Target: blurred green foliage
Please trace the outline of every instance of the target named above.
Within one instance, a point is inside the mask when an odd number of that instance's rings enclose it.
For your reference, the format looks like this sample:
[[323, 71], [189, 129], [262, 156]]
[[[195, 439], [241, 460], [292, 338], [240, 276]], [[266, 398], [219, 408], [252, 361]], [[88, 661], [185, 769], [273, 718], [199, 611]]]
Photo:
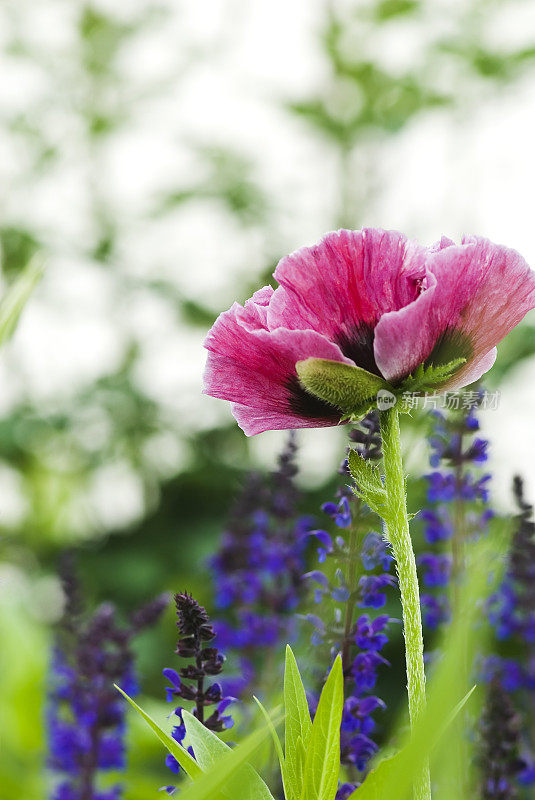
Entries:
[[253, 177], [254, 169], [250, 161], [241, 154], [221, 147], [199, 147], [194, 145], [194, 150], [206, 167], [206, 177], [200, 182], [190, 187], [183, 188], [164, 197], [158, 205], [154, 213], [158, 215], [164, 214], [189, 201], [210, 199], [222, 202], [232, 214], [244, 224], [262, 224], [267, 218], [269, 205], [268, 200], [260, 188], [255, 182]]
[[[165, 589], [188, 588], [209, 605], [211, 592], [203, 563], [216, 544], [230, 504], [253, 458], [247, 441], [228, 416], [208, 429], [174, 415], [139, 378], [145, 330], [118, 330], [120, 363], [91, 379], [64, 385], [43, 397], [13, 359], [7, 361], [18, 390], [0, 420], [0, 465], [10, 475], [6, 491], [17, 492], [20, 508], [14, 519], [0, 515], [1, 600], [0, 621], [0, 800], [42, 800], [46, 796], [44, 698], [51, 625], [59, 614], [60, 600], [52, 577], [58, 551], [67, 545], [80, 545], [81, 567], [91, 599], [109, 598], [125, 608]], [[254, 234], [259, 247], [248, 246], [242, 286], [234, 286], [234, 296], [242, 298], [271, 273], [282, 236], [274, 197], [259, 176], [254, 158], [229, 140], [193, 141], [186, 130], [179, 144], [195, 167], [183, 177], [172, 171], [166, 185], [147, 199], [137, 214], [115, 200], [108, 184], [109, 150], [116, 135], [141, 128], [163, 99], [179, 98], [192, 67], [211, 68], [211, 48], [177, 40], [177, 59], [157, 76], [128, 76], [136, 46], [145, 41], [154, 49], [176, 11], [170, 3], [139, 2], [135, 11], [88, 3], [78, 5], [49, 0], [41, 4], [63, 20], [59, 35], [40, 40], [31, 26], [32, 7], [12, 0], [3, 11], [3, 54], [14, 70], [37, 71], [44, 88], [2, 112], [2, 131], [19, 157], [11, 185], [4, 186], [6, 212], [0, 223], [2, 266], [5, 282], [11, 282], [37, 252], [46, 255], [51, 270], [65, 260], [74, 272], [82, 262], [108, 276], [116, 305], [133, 303], [138, 294], [172, 312], [170, 334], [207, 329], [221, 308], [199, 294], [190, 296], [154, 263], [146, 274], [130, 273], [124, 246], [139, 228], [154, 228], [185, 218], [193, 207], [204, 210], [209, 238], [211, 215], [221, 215], [238, 239]], [[442, 26], [442, 7], [413, 0], [370, 0], [339, 5], [325, 0], [316, 50], [325, 75], [315, 90], [294, 98], [275, 98], [281, 114], [327, 141], [340, 166], [336, 175], [338, 204], [323, 221], [324, 231], [342, 223], [356, 227], [375, 187], [377, 152], [387, 152], [389, 142], [420, 114], [469, 114], [483, 96], [502, 91], [532, 67], [535, 46], [504, 53], [485, 43], [484, 28], [491, 4], [470, 0], [452, 7], [447, 26]], [[125, 464], [139, 482], [142, 504], [136, 519], [107, 529], [92, 506], [92, 486], [104, 467]], [[29, 198], [39, 178], [61, 186], [63, 158], [83, 189], [84, 229], [63, 225], [69, 202], [63, 194], [56, 208], [42, 204], [32, 218], [7, 200], [22, 185]], [[135, 753], [127, 774], [127, 800], [147, 800], [167, 778], [159, 747], [142, 725], [134, 722], [130, 733]], [[156, 697], [162, 695], [161, 668], [172, 661], [174, 628], [170, 614], [155, 632], [148, 633], [139, 644], [143, 686]], [[525, 324], [502, 344], [492, 379], [501, 377], [520, 359], [534, 356], [534, 325]], [[420, 46], [402, 67], [391, 66], [383, 56], [382, 36], [393, 27], [403, 39], [407, 24], [418, 26]], [[401, 659], [394, 640], [387, 655], [394, 665], [384, 695], [394, 710]], [[163, 435], [182, 455], [171, 468], [159, 462], [152, 446]], [[315, 510], [330, 488], [322, 485], [304, 497], [303, 510]], [[232, 55], [233, 41], [223, 28], [218, 46]], [[52, 291], [38, 300], [61, 315]], [[365, 172], [353, 165], [353, 152], [364, 153]], [[415, 505], [422, 490], [419, 483], [411, 488]], [[236, 18], [236, 8], [228, 1], [228, 18]], [[108, 503], [116, 503], [111, 485]]]

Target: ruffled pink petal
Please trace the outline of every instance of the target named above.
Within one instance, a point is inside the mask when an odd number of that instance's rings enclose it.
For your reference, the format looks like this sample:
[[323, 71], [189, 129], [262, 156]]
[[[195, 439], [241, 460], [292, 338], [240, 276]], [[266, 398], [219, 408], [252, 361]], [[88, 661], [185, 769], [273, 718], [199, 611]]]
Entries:
[[243, 432], [249, 437], [270, 430], [292, 430], [311, 427], [329, 427], [340, 424], [340, 417], [332, 418], [317, 418], [315, 421], [309, 418], [287, 414], [281, 414], [276, 412], [270, 413], [233, 402], [231, 406], [232, 413]]
[[341, 414], [332, 406], [309, 395], [300, 385], [295, 368], [296, 362], [310, 357], [324, 358], [352, 364], [334, 343], [314, 331], [292, 331], [285, 328], [269, 331], [259, 327], [255, 329], [243, 321], [244, 309], [235, 304], [230, 310], [220, 315], [206, 339], [205, 346], [209, 351], [205, 373], [205, 393], [235, 403], [233, 411], [244, 432], [249, 435], [270, 429], [290, 429], [298, 427], [314, 427], [338, 424]]
[[270, 301], [268, 312], [268, 328], [310, 329], [320, 332], [338, 344], [343, 352], [358, 365], [372, 372], [377, 372], [373, 354], [373, 329], [383, 314], [403, 307], [418, 298], [426, 279], [425, 259], [427, 250], [398, 232], [375, 229], [364, 229], [360, 231], [341, 230], [327, 234], [316, 246], [305, 247], [282, 259], [275, 271], [275, 277], [280, 284]]
[[236, 318], [243, 326], [251, 330], [262, 329], [267, 329], [267, 316], [269, 303], [274, 292], [272, 286], [267, 286], [255, 292], [251, 298], [247, 300], [243, 308], [237, 304], [234, 306]]
[[467, 362], [455, 377], [456, 388], [467, 385], [490, 368], [495, 347], [522, 319], [529, 310], [535, 307], [535, 274], [516, 251], [496, 245], [485, 239], [469, 237], [459, 246], [446, 244], [436, 251], [430, 251], [427, 265], [430, 275], [427, 288], [414, 302], [402, 309], [385, 314], [376, 326], [374, 346], [375, 358], [382, 373], [388, 380], [395, 381], [404, 377], [428, 359], [434, 363], [443, 363], [459, 356], [467, 358]]
[[429, 249], [434, 252], [445, 248], [450, 246], [455, 245], [455, 242], [447, 236], [442, 236], [440, 240], [434, 243]]

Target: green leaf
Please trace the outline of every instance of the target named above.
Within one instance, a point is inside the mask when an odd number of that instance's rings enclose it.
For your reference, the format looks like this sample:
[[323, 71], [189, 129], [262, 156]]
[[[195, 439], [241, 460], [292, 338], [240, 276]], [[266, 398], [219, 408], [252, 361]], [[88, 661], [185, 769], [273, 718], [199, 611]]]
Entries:
[[206, 728], [198, 719], [183, 708], [182, 715], [189, 743], [193, 748], [196, 760], [203, 772], [209, 771], [223, 755], [225, 755], [230, 748], [214, 733]]
[[445, 722], [444, 727], [442, 733], [444, 733], [447, 728], [455, 719], [466, 704], [476, 689], [478, 685], [474, 685], [459, 702], [450, 713]]
[[[207, 772], [217, 766], [222, 758], [231, 750], [228, 745], [221, 741], [218, 736], [203, 725], [197, 718], [187, 711], [183, 709], [182, 714], [189, 742], [192, 746], [197, 760], [203, 772]], [[229, 781], [220, 791], [225, 795], [233, 799], [238, 796], [244, 800], [274, 800], [266, 784], [249, 764], [245, 764]]]
[[350, 470], [354, 480], [358, 482], [360, 488], [364, 490], [381, 496], [385, 496], [385, 492], [381, 477], [380, 471], [376, 465], [365, 459], [354, 449], [350, 449], [348, 456]]
[[282, 769], [285, 760], [281, 742], [272, 720], [267, 711], [259, 699], [253, 695], [253, 699], [259, 707], [265, 719], [271, 734], [280, 764]]
[[[404, 762], [405, 756], [405, 748], [403, 750], [391, 757], [381, 760], [375, 769], [372, 769], [366, 777], [363, 783], [350, 795], [349, 800], [385, 800], [388, 796], [387, 792], [389, 786], [395, 782], [398, 770]], [[402, 798], [401, 793], [398, 797]]]
[[43, 267], [42, 263], [38, 258], [32, 259], [16, 281], [10, 286], [0, 302], [0, 345], [4, 344], [12, 335], [19, 320], [21, 314], [30, 296], [43, 274]]
[[[227, 748], [226, 753], [217, 761], [217, 765], [208, 772], [204, 773], [189, 786], [180, 793], [180, 800], [214, 800], [229, 787], [233, 787], [234, 791], [233, 800], [244, 796], [253, 800], [253, 795], [248, 794], [247, 776], [245, 786], [242, 780], [237, 791], [233, 779], [244, 774], [244, 766], [264, 742], [267, 734], [267, 728], [255, 732], [249, 736], [234, 749]], [[245, 789], [246, 794], [242, 795]]]
[[[349, 800], [383, 800], [391, 795], [393, 786], [396, 786], [400, 799], [404, 797], [403, 792], [409, 792], [411, 784], [412, 770], [416, 771], [415, 765], [421, 762], [421, 752], [419, 758], [417, 749], [413, 743], [405, 747], [393, 756], [380, 761], [376, 768], [371, 771], [362, 785], [351, 794]], [[427, 738], [428, 752], [432, 749], [469, 700], [476, 688], [474, 685], [461, 701], [454, 708], [443, 722], [435, 717], [434, 724], [428, 728], [428, 734], [431, 738]]]
[[194, 778], [202, 774], [202, 769], [194, 758], [168, 734], [142, 709], [118, 686], [114, 684], [115, 688], [119, 691], [145, 721], [167, 749], [175, 758], [190, 778]]
[[437, 389], [455, 374], [466, 361], [466, 358], [457, 358], [447, 363], [436, 366], [432, 364], [426, 367], [422, 363], [412, 375], [408, 376], [402, 383], [397, 392], [398, 395], [405, 393], [418, 394]]
[[[297, 772], [301, 777], [301, 782], [304, 774], [305, 765], [306, 761], [306, 751], [301, 737], [298, 737], [296, 745], [296, 760]], [[297, 788], [297, 797], [300, 797], [302, 785], [302, 781]]]
[[285, 759], [280, 739], [273, 723], [267, 711], [259, 699], [255, 696], [252, 697], [259, 707], [266, 721], [272, 737], [279, 762], [286, 800], [290, 800], [292, 793], [292, 787], [290, 787], [286, 772], [286, 766]]
[[285, 749], [286, 781], [285, 785], [287, 800], [292, 800], [300, 796], [303, 784], [303, 772], [304, 766], [303, 753], [307, 748], [312, 728], [311, 720], [305, 691], [295, 657], [289, 645], [287, 645], [286, 651], [284, 683], [285, 723]]
[[[204, 772], [199, 763], [182, 747], [163, 730], [119, 687], [115, 685], [117, 689], [141, 716], [168, 750], [177, 760], [188, 776], [193, 779], [193, 783], [181, 792], [181, 800], [222, 800], [229, 797], [239, 797], [245, 800], [274, 800], [268, 788], [247, 762], [263, 743], [266, 737], [267, 729], [254, 732], [237, 747], [232, 749], [220, 740], [187, 712], [183, 712], [185, 722], [189, 737], [193, 739], [199, 752], [197, 756], [207, 765], [209, 771]], [[210, 735], [205, 737], [204, 731]], [[217, 738], [217, 744], [212, 740]], [[201, 733], [199, 726], [204, 729]]]
[[301, 800], [334, 800], [337, 790], [340, 765], [340, 728], [343, 705], [343, 678], [341, 657], [337, 656], [321, 694], [314, 720], [307, 749]]
[[353, 414], [364, 404], [376, 397], [378, 391], [382, 388], [389, 388], [388, 384], [381, 378], [359, 367], [327, 359], [309, 358], [296, 363], [296, 370], [301, 383], [307, 392], [339, 408], [346, 414]]
[[378, 514], [384, 519], [386, 514], [386, 494], [378, 467], [360, 456], [356, 450], [350, 449], [348, 456], [348, 463], [351, 474], [356, 484], [354, 490], [357, 495], [368, 504], [370, 508]]

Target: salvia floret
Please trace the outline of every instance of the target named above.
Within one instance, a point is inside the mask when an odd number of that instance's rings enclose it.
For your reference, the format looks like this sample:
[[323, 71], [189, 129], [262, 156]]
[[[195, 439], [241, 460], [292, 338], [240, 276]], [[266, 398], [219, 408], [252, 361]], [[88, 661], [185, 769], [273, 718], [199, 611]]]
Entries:
[[125, 766], [125, 706], [112, 684], [120, 683], [130, 695], [136, 695], [137, 689], [131, 643], [137, 632], [154, 624], [170, 600], [163, 594], [131, 614], [129, 625], [121, 625], [116, 609], [109, 603], [102, 604], [92, 614], [85, 611], [72, 556], [65, 556], [59, 569], [65, 598], [64, 613], [58, 629], [51, 665], [51, 675], [47, 719], [49, 739], [49, 764], [57, 779], [51, 800], [120, 800], [122, 789], [120, 783], [104, 789], [102, 778], [105, 773], [122, 771]]
[[517, 476], [514, 480], [514, 494], [519, 511], [508, 557], [504, 578], [496, 593], [490, 598], [488, 610], [490, 620], [494, 627], [496, 637], [495, 652], [485, 660], [481, 677], [490, 683], [497, 682], [517, 710], [523, 724], [519, 733], [524, 763], [522, 769], [517, 770], [516, 779], [518, 784], [535, 785], [535, 757], [533, 753], [528, 719], [525, 715], [525, 708], [531, 705], [535, 692], [535, 525], [533, 519], [533, 508], [524, 496], [523, 480]]
[[[164, 668], [163, 674], [171, 685], [166, 687], [166, 698], [169, 703], [178, 698], [193, 704], [192, 712], [209, 730], [220, 732], [233, 726], [234, 721], [231, 715], [226, 713], [228, 706], [235, 701], [234, 697], [224, 695], [221, 683], [209, 680], [221, 673], [225, 660], [224, 654], [210, 644], [216, 635], [205, 608], [199, 604], [195, 598], [186, 591], [174, 595], [179, 636], [175, 653], [180, 658], [190, 662], [176, 670], [171, 668]], [[172, 737], [182, 746], [186, 733], [182, 713], [184, 706], [178, 705], [173, 712], [178, 719], [172, 730]], [[181, 769], [173, 755], [168, 754], [165, 763], [173, 773], [179, 774]], [[176, 789], [173, 785], [162, 787], [169, 795]], [[195, 757], [192, 747], [187, 747], [190, 754]], [[213, 711], [207, 711], [214, 705]]]
[[[295, 435], [291, 434], [279, 457], [277, 469], [269, 475], [251, 474], [231, 514], [229, 522], [218, 551], [209, 562], [214, 585], [215, 603], [218, 613], [214, 621], [218, 644], [232, 654], [231, 670], [227, 669], [224, 684], [227, 691], [240, 696], [249, 688], [255, 675], [259, 678], [267, 649], [291, 641], [294, 634], [293, 612], [298, 605], [303, 589], [302, 574], [304, 570], [307, 534], [312, 526], [309, 517], [297, 514], [299, 495], [294, 480], [297, 472]], [[328, 547], [328, 534], [317, 531], [319, 547]]]
[[462, 564], [456, 562], [452, 555], [463, 552], [470, 541], [486, 532], [488, 524], [493, 515], [488, 505], [489, 495], [488, 485], [492, 476], [488, 473], [480, 474], [480, 468], [488, 459], [488, 441], [476, 435], [479, 428], [477, 409], [483, 392], [475, 393], [474, 402], [466, 408], [446, 413], [436, 411], [432, 412], [433, 426], [429, 436], [430, 452], [430, 463], [434, 471], [426, 475], [428, 506], [419, 513], [423, 521], [425, 539], [432, 549], [421, 554], [417, 559], [424, 589], [420, 597], [424, 624], [430, 631], [451, 620], [451, 612], [447, 589], [452, 581], [458, 583], [462, 577]]

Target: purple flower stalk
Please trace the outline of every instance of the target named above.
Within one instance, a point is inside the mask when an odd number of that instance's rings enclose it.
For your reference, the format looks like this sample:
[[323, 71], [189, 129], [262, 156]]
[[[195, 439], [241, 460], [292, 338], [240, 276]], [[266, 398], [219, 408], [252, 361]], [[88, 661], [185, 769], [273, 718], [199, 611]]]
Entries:
[[[341, 533], [333, 538], [326, 530], [311, 531], [305, 535], [316, 542], [319, 565], [325, 563], [334, 578], [317, 568], [304, 575], [314, 587], [314, 600], [320, 607], [324, 598], [334, 602], [334, 617], [327, 622], [321, 612], [306, 616], [315, 628], [311, 638], [314, 645], [328, 645], [332, 656], [341, 650], [346, 689], [341, 728], [341, 760], [351, 781], [340, 785], [336, 800], [344, 800], [354, 791], [378, 747], [372, 737], [375, 726], [374, 713], [386, 705], [374, 692], [380, 667], [389, 664], [380, 652], [388, 641], [389, 614], [375, 613], [385, 605], [387, 588], [395, 583], [395, 577], [389, 573], [392, 557], [387, 550], [387, 544], [380, 534], [370, 529], [373, 525], [368, 512], [349, 486], [344, 485], [338, 491], [336, 501], [326, 503], [321, 507]], [[372, 413], [363, 421], [362, 426], [351, 432], [350, 437], [363, 457], [374, 460], [382, 458], [377, 413]], [[340, 472], [348, 479], [347, 462], [343, 462]]]
[[492, 513], [488, 507], [490, 474], [480, 474], [479, 467], [487, 461], [488, 442], [474, 434], [480, 429], [476, 414], [478, 398], [472, 405], [446, 416], [439, 411], [433, 412], [434, 424], [429, 440], [431, 448], [430, 464], [435, 470], [426, 476], [428, 488], [427, 493], [428, 507], [421, 512], [420, 517], [425, 522], [424, 533], [427, 542], [433, 549], [420, 555], [417, 561], [421, 574], [423, 590], [421, 596], [421, 603], [424, 626], [430, 631], [449, 621], [451, 612], [447, 591], [448, 584], [453, 583], [454, 598], [465, 569], [466, 543], [485, 532]]
[[218, 553], [209, 561], [215, 588], [215, 604], [220, 616], [214, 622], [218, 645], [233, 651], [239, 660], [239, 676], [225, 679], [225, 688], [233, 694], [241, 695], [250, 684], [255, 674], [265, 663], [266, 653], [278, 644], [284, 644], [293, 638], [293, 613], [301, 597], [305, 542], [302, 535], [312, 526], [308, 517], [297, 517], [298, 494], [293, 480], [298, 469], [295, 464], [296, 442], [292, 433], [279, 459], [278, 469], [270, 476], [251, 475], [233, 511]]
[[65, 596], [65, 608], [53, 654], [47, 718], [49, 745], [48, 765], [58, 777], [51, 800], [119, 800], [123, 791], [119, 784], [104, 789], [100, 774], [124, 770], [125, 765], [125, 705], [113, 685], [117, 683], [131, 696], [137, 692], [131, 647], [132, 638], [142, 629], [154, 624], [167, 604], [168, 598], [162, 595], [132, 614], [128, 627], [119, 625], [115, 608], [106, 602], [91, 615], [83, 614], [78, 582], [70, 558], [65, 558], [61, 567], [61, 574]]
[[533, 742], [530, 738], [527, 709], [533, 708], [535, 693], [535, 523], [533, 519], [533, 507], [525, 500], [522, 479], [514, 477], [514, 492], [519, 511], [516, 528], [509, 551], [505, 575], [497, 592], [491, 597], [489, 607], [489, 618], [494, 627], [496, 639], [495, 653], [486, 659], [482, 676], [488, 681], [497, 683], [517, 709], [520, 719], [526, 723], [521, 732], [522, 755], [524, 760], [523, 767], [517, 771], [516, 778], [519, 785], [533, 785], [535, 781], [535, 759], [533, 755]]
[[524, 500], [522, 480], [516, 476], [514, 483], [515, 497], [519, 508], [518, 525], [514, 535], [503, 582], [491, 601], [491, 621], [495, 627], [497, 639], [501, 641], [516, 639], [519, 644], [524, 643], [525, 649], [535, 656], [535, 525], [532, 518], [533, 507]]
[[480, 725], [480, 743], [478, 763], [481, 773], [481, 800], [517, 800], [518, 796], [516, 776], [526, 766], [519, 756], [520, 740], [520, 718], [513, 705], [510, 697], [497, 679], [493, 679], [487, 689], [487, 696]]
[[[224, 696], [220, 683], [208, 681], [221, 673], [225, 659], [218, 649], [209, 645], [216, 636], [206, 611], [188, 592], [175, 594], [175, 599], [179, 637], [175, 653], [181, 658], [190, 662], [178, 670], [167, 668], [162, 671], [171, 685], [166, 688], [167, 701], [172, 702], [176, 697], [194, 704], [192, 712], [209, 730], [220, 732], [233, 726], [234, 722], [231, 716], [225, 713], [229, 705], [236, 700], [232, 696]], [[183, 744], [186, 732], [182, 717], [183, 706], [178, 706], [174, 712], [180, 722], [173, 728], [172, 736], [179, 744]], [[174, 756], [168, 753], [165, 764], [173, 773], [178, 774], [181, 768]], [[174, 786], [162, 787], [169, 795], [176, 791]], [[216, 706], [207, 716], [206, 710], [211, 706]], [[194, 758], [194, 752], [190, 746], [189, 751]]]

